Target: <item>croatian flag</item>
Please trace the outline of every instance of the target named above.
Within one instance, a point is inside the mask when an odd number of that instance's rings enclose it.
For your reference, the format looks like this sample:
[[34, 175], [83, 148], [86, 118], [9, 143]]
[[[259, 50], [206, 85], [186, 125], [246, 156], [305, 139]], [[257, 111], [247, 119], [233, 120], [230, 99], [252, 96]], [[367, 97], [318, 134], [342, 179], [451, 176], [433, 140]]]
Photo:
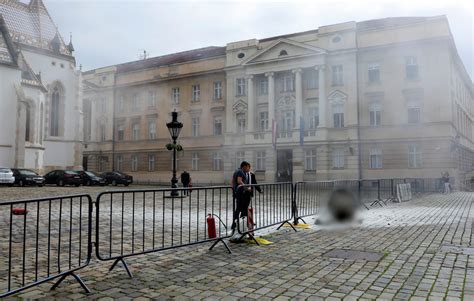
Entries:
[[276, 149], [277, 135], [277, 124], [275, 120], [273, 118], [272, 123], [272, 140], [273, 148]]

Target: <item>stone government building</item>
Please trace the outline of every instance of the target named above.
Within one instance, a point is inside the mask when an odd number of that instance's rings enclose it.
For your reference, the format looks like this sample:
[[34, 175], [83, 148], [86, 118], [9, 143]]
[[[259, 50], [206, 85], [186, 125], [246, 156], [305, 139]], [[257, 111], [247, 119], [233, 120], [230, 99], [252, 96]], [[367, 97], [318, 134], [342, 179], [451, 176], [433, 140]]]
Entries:
[[[188, 170], [197, 183], [227, 183], [236, 167], [244, 158], [251, 162], [259, 180], [264, 182], [337, 179], [407, 177], [438, 178], [445, 170], [458, 179], [463, 179], [472, 173], [474, 167], [473, 130], [473, 84], [458, 54], [446, 16], [428, 17], [400, 17], [329, 25], [313, 30], [257, 40], [253, 39], [229, 43], [224, 47], [208, 47], [91, 70], [83, 73], [84, 121], [84, 147], [83, 164], [86, 169], [100, 171], [115, 169], [130, 173], [139, 181], [169, 182], [173, 156], [164, 146], [171, 141], [166, 125], [173, 110], [177, 111], [184, 126], [179, 139], [185, 150], [178, 155], [178, 171]], [[275, 149], [272, 140], [274, 119], [277, 126]]]

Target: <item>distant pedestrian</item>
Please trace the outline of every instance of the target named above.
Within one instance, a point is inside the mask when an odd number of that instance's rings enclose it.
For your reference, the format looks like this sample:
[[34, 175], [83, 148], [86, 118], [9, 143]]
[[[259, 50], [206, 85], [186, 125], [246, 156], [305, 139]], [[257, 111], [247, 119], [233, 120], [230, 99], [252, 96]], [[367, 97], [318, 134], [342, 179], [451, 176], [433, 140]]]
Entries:
[[443, 177], [444, 181], [444, 193], [446, 194], [450, 193], [450, 177], [448, 172], [446, 172]]
[[181, 182], [183, 186], [185, 189], [183, 193], [185, 195], [187, 195], [189, 193], [188, 189], [190, 185], [191, 181], [191, 177], [189, 173], [185, 170], [184, 170], [180, 177]]

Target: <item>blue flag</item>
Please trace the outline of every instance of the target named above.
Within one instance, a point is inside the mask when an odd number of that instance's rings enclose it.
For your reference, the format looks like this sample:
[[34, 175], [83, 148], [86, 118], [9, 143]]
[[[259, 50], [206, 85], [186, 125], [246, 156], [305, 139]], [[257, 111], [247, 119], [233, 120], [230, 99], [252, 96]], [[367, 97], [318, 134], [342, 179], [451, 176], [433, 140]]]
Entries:
[[304, 135], [305, 129], [304, 127], [305, 125], [304, 119], [301, 115], [300, 117], [300, 145], [303, 146], [304, 144]]

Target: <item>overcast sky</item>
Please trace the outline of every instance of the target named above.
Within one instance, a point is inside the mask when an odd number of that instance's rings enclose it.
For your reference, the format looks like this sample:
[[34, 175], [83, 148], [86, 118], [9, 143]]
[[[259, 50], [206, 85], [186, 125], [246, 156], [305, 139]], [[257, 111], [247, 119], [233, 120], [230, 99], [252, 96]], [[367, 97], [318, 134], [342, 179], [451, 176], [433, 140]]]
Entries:
[[159, 1], [143, 0], [43, 0], [66, 42], [69, 42], [69, 32], [73, 33], [73, 42], [76, 50], [75, 54], [78, 65], [82, 64], [84, 70], [137, 60], [144, 49], [152, 56], [156, 56], [208, 46], [225, 46], [226, 43], [254, 38], [262, 38], [314, 29], [321, 26], [350, 21], [360, 21], [379, 18], [402, 16], [424, 16], [447, 15], [458, 51], [467, 70], [473, 79], [474, 70], [474, 19], [473, 15], [474, 1], [464, 0], [437, 1], [417, 0], [323, 0], [301, 1], [296, 0], [280, 1], [235, 1], [217, 0], [213, 1], [189, 0]]

